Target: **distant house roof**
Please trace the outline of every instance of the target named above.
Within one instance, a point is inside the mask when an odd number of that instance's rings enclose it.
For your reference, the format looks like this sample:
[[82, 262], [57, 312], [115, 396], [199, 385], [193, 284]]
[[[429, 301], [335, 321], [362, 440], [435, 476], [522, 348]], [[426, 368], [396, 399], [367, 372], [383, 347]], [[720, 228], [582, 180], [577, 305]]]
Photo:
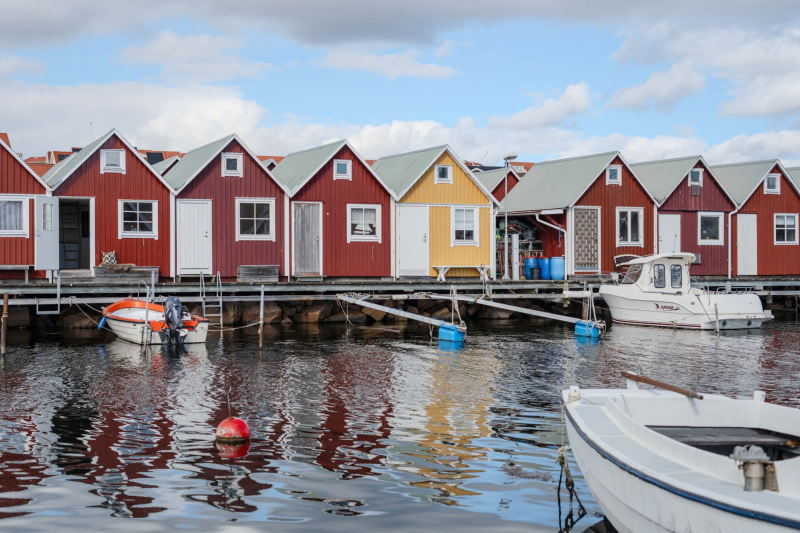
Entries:
[[36, 161], [38, 162], [28, 162], [28, 166], [40, 177], [44, 176], [54, 165], [49, 163], [42, 162]]
[[721, 165], [711, 167], [718, 180], [727, 190], [740, 207], [747, 201], [764, 179], [776, 165], [782, 170], [795, 190], [800, 194], [797, 185], [790, 174], [777, 159]]
[[276, 183], [288, 194], [288, 190], [275, 178], [274, 173], [270, 171], [239, 137], [234, 133], [185, 153], [178, 163], [173, 166], [163, 177], [177, 193], [184, 189], [199, 173], [235, 139], [248, 154], [258, 162], [270, 178], [275, 179]]
[[[603, 172], [607, 166], [618, 157], [630, 168], [630, 167], [619, 152], [609, 152], [599, 154], [541, 162], [533, 165], [508, 195], [508, 212], [520, 212], [539, 211], [549, 209], [563, 209], [573, 206]], [[651, 193], [632, 170], [634, 177], [638, 181], [652, 199]]]
[[16, 159], [23, 168], [27, 170], [30, 174], [32, 176], [47, 189], [50, 188], [42, 178], [38, 171], [35, 170], [21, 158], [19, 154], [15, 153], [7, 142], [8, 137], [6, 134], [5, 138], [0, 136], [0, 149], [4, 149], [8, 151], [14, 159]]
[[177, 151], [146, 150], [141, 149], [137, 149], [138, 152], [147, 158], [148, 163], [152, 165], [175, 156], [182, 156], [181, 152]]
[[86, 146], [76, 153], [70, 155], [53, 166], [42, 178], [51, 189], [55, 189], [59, 186], [81, 165], [88, 160], [90, 156], [96, 152], [107, 140], [116, 135], [125, 146], [167, 187], [171, 188], [167, 182], [151, 167], [147, 161], [116, 129], [113, 129]]
[[0, 141], [4, 142], [6, 146], [10, 147], [11, 145], [9, 138], [8, 133], [0, 133]]
[[284, 158], [284, 156], [266, 156], [260, 155], [256, 157], [260, 160], [260, 161], [265, 162], [272, 160], [275, 164], [279, 164]]
[[181, 158], [178, 154], [167, 159], [163, 160], [151, 165], [155, 171], [163, 176], [170, 168], [181, 160]]
[[513, 167], [502, 167], [492, 170], [482, 171], [475, 174], [476, 178], [484, 185], [487, 190], [492, 191], [501, 183], [507, 174], [513, 174], [519, 181], [520, 177]]
[[679, 158], [637, 163], [629, 165], [652, 194], [659, 205], [663, 204], [688, 175], [691, 169], [695, 168], [698, 163], [702, 163], [709, 171], [711, 175], [717, 182], [732, 202], [737, 203], [702, 157], [698, 155]]
[[272, 171], [277, 180], [283, 184], [290, 192], [291, 197], [318, 173], [322, 167], [336, 155], [346, 145], [391, 196], [395, 195], [385, 182], [351, 145], [346, 139], [335, 142], [301, 151], [292, 153], [284, 157], [278, 165]]
[[377, 160], [372, 167], [399, 201], [408, 191], [438, 159], [443, 153], [448, 152], [451, 157], [484, 194], [495, 203], [498, 203], [491, 194], [457, 155], [452, 150], [447, 144], [416, 151], [384, 157]]
[[46, 156], [31, 156], [33, 157], [29, 157], [24, 160], [27, 163], [46, 163]]

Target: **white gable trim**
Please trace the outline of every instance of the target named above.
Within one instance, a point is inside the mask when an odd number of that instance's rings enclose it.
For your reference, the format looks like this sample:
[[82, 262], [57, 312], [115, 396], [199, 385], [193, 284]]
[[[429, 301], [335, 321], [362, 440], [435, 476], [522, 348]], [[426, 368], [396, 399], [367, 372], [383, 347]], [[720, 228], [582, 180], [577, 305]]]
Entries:
[[623, 164], [631, 173], [636, 180], [645, 191], [654, 204], [658, 205], [657, 201], [650, 192], [645, 185], [622, 155], [619, 151], [612, 153], [610, 158], [603, 168], [603, 172], [590, 182], [587, 186], [572, 202], [568, 207], [573, 207], [588, 190], [601, 176], [605, 177], [605, 170], [613, 161], [617, 157], [619, 157]]
[[723, 191], [727, 197], [733, 204], [735, 210], [738, 206], [737, 202], [727, 190], [722, 183], [716, 176], [711, 168], [707, 163], [702, 156], [698, 156], [691, 164], [691, 165], [686, 171], [681, 179], [671, 191], [666, 195], [661, 203], [656, 202], [657, 207], [662, 207], [663, 205], [681, 185], [684, 179], [696, 166], [698, 162], [703, 163], [703, 173], [707, 172], [712, 177], [715, 182]]
[[775, 160], [774, 164], [772, 164], [767, 172], [755, 185], [751, 191], [732, 214], [737, 213], [749, 200], [752, 196], [762, 185], [767, 176], [773, 173], [772, 169], [777, 165], [782, 174], [782, 177], [790, 184], [797, 195], [800, 196], [800, 189], [791, 176], [789, 172], [785, 169], [780, 160]]

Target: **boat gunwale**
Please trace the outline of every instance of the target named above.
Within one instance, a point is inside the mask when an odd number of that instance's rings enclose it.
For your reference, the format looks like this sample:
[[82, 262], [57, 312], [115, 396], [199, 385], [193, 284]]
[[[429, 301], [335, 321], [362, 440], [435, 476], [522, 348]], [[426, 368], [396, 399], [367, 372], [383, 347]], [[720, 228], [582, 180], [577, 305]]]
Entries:
[[[113, 314], [117, 311], [130, 308], [143, 309], [147, 309], [147, 302], [138, 299], [130, 298], [124, 298], [102, 309], [103, 316], [110, 320], [129, 323], [144, 324], [145, 320], [136, 318], [121, 317]], [[184, 321], [184, 325], [195, 329], [201, 322], [209, 322], [209, 319], [190, 314], [194, 320]], [[165, 327], [165, 321], [161, 320], [149, 320], [153, 331], [159, 331]], [[164, 313], [164, 309], [162, 305], [150, 303], [148, 308], [157, 313]]]

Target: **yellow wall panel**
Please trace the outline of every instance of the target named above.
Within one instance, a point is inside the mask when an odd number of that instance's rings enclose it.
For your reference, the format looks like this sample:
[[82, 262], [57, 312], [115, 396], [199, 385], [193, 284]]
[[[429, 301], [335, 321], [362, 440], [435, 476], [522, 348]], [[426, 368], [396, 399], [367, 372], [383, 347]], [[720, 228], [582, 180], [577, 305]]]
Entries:
[[[491, 226], [491, 211], [489, 207], [479, 209], [479, 246], [451, 246], [451, 207], [431, 206], [429, 218], [430, 230], [430, 275], [434, 277], [438, 275], [438, 271], [432, 267], [436, 265], [444, 266], [455, 265], [482, 265], [491, 266], [494, 250], [494, 233]], [[479, 273], [473, 268], [467, 269], [451, 269], [445, 277], [477, 277]]]
[[[449, 153], [445, 152], [437, 160], [409, 190], [399, 201], [402, 203], [441, 204], [490, 205], [490, 200], [483, 192], [466, 174], [451, 157]], [[434, 174], [435, 165], [453, 165], [453, 184], [436, 184]]]

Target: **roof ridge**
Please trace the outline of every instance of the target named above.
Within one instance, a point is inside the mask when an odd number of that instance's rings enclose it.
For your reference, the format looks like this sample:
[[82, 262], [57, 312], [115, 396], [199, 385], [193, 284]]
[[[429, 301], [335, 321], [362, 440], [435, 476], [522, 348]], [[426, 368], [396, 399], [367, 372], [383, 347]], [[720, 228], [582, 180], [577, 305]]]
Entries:
[[664, 163], [671, 162], [688, 160], [693, 159], [701, 159], [702, 157], [700, 154], [695, 156], [677, 157], [676, 158], [664, 159], [660, 160], [646, 161], [635, 163], [631, 163], [630, 166], [637, 166], [651, 164]]
[[711, 165], [710, 164], [711, 168], [716, 168], [736, 166], [751, 165], [755, 164], [772, 163], [774, 164], [780, 162], [780, 160], [776, 158], [777, 159], [772, 159], [753, 161], [742, 162], [736, 163], [732, 163], [717, 165]]
[[[324, 148], [338, 144], [342, 144], [347, 143], [347, 139], [341, 139], [333, 142], [321, 145], [290, 153], [285, 156], [284, 155], [284, 159], [290, 156], [300, 154], [319, 149]], [[268, 156], [272, 158], [276, 156]]]
[[547, 160], [539, 162], [534, 162], [533, 168], [538, 165], [556, 163], [561, 162], [588, 158], [614, 154], [619, 154], [619, 151], [608, 151], [610, 152], [605, 152], [580, 156], [551, 160]]
[[[236, 137], [236, 133], [233, 133], [226, 136], [207, 143], [203, 145], [190, 150], [185, 153], [185, 155], [189, 155], [188, 154], [193, 152], [207, 147], [211, 145], [219, 142], [227, 138], [232, 138]], [[171, 156], [174, 157], [178, 157], [176, 156]]]
[[438, 146], [430, 147], [422, 149], [386, 156], [379, 158], [376, 161], [409, 155], [429, 151], [446, 148], [450, 145], [444, 144]]

